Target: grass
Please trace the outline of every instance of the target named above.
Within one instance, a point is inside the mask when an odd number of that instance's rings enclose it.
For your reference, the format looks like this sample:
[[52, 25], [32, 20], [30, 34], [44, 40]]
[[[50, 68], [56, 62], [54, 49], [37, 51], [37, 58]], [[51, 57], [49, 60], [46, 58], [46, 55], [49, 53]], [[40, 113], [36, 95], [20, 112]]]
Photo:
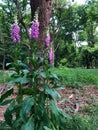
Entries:
[[[73, 87], [78, 88], [85, 85], [92, 86], [92, 85], [96, 87], [97, 89], [98, 87], [98, 69], [90, 69], [74, 68], [76, 69], [72, 68], [67, 68], [64, 67], [60, 68], [55, 68], [51, 69], [51, 71], [61, 77], [61, 81], [64, 86], [69, 86]], [[90, 103], [88, 106], [84, 106], [82, 109], [82, 113], [79, 114], [79, 113], [75, 115], [73, 113], [73, 116], [69, 119], [66, 120], [66, 126], [65, 130], [98, 130], [98, 104], [94, 104]]]
[[61, 68], [53, 68], [51, 71], [61, 77], [62, 81], [63, 84], [67, 86], [71, 86], [75, 87], [75, 86], [77, 87], [83, 85], [96, 85], [94, 86], [98, 87], [98, 69], [89, 69], [75, 68], [76, 69], [72, 68], [67, 68], [63, 67]]
[[10, 78], [7, 71], [3, 72], [5, 71], [0, 70], [0, 84], [3, 84], [9, 81], [10, 79]]
[[85, 115], [87, 116], [82, 116], [78, 114], [76, 115], [74, 115], [70, 118], [66, 120], [66, 124], [65, 128], [66, 126], [65, 130], [98, 130], [98, 119], [92, 116], [92, 117]]
[[82, 111], [82, 114], [77, 113], [79, 114], [74, 114], [70, 117], [72, 118], [67, 119], [66, 122], [67, 126], [66, 124], [66, 130], [98, 130], [98, 102], [97, 105], [96, 103], [94, 107], [94, 105], [85, 106]]
[[[94, 85], [98, 87], [98, 69], [89, 69], [75, 68], [76, 69], [72, 68], [60, 67], [62, 68], [55, 68], [51, 69], [51, 71], [61, 77], [62, 84], [63, 84], [67, 86], [71, 86], [76, 87], [80, 86], [81, 88], [81, 85]], [[7, 82], [11, 79], [10, 78], [7, 72], [5, 70], [5, 72], [1, 70], [0, 71], [0, 84], [5, 83], [3, 82]]]

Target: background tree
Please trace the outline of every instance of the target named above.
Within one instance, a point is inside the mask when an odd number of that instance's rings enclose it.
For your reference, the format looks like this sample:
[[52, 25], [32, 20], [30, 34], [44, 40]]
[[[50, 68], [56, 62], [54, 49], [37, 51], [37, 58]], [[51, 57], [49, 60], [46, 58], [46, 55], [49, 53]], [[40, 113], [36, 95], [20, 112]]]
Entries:
[[[98, 14], [97, 12], [98, 4], [97, 0], [87, 0], [85, 4], [86, 5], [82, 5], [72, 4], [71, 3], [64, 0], [59, 0], [55, 1], [51, 0], [37, 0], [39, 1], [33, 0], [23, 0], [19, 1], [17, 0], [13, 0], [7, 1], [9, 0], [3, 0], [4, 4], [1, 4], [1, 10], [2, 14], [0, 16], [1, 27], [2, 33], [3, 33], [8, 37], [4, 38], [5, 45], [6, 51], [5, 56], [6, 54], [6, 61], [11, 60], [12, 60], [12, 56], [13, 55], [14, 57], [14, 51], [12, 55], [11, 55], [10, 55], [12, 51], [10, 51], [12, 47], [13, 49], [13, 44], [10, 40], [10, 27], [13, 23], [14, 19], [14, 16], [17, 16], [19, 23], [19, 24], [21, 31], [21, 40], [22, 38], [21, 44], [21, 48], [26, 50], [25, 51], [25, 52], [26, 53], [22, 52], [22, 57], [28, 56], [29, 42], [30, 41], [29, 36], [29, 30], [31, 23], [31, 22], [34, 18], [35, 11], [38, 9], [39, 11], [40, 32], [39, 39], [39, 43], [40, 49], [44, 48], [44, 41], [43, 43], [44, 34], [47, 28], [47, 26], [50, 26], [51, 40], [51, 45], [54, 45], [55, 59], [55, 65], [59, 65], [59, 62], [64, 59], [66, 59], [68, 63], [67, 64], [67, 65], [72, 66], [79, 65], [77, 61], [80, 59], [81, 61], [81, 58], [79, 58], [78, 59], [79, 54], [83, 52], [81, 51], [83, 47], [77, 48], [76, 43], [77, 42], [87, 41], [89, 46], [93, 48], [98, 44], [98, 34], [96, 30], [98, 23]], [[73, 34], [77, 34], [77, 38], [75, 40]], [[74, 49], [70, 49], [71, 47], [73, 48], [74, 46]], [[3, 56], [3, 50], [1, 55]], [[71, 59], [76, 59], [72, 61], [71, 60]], [[3, 45], [1, 44], [0, 44], [1, 47]], [[81, 62], [80, 67], [82, 63]], [[73, 62], [75, 61], [76, 63]]]

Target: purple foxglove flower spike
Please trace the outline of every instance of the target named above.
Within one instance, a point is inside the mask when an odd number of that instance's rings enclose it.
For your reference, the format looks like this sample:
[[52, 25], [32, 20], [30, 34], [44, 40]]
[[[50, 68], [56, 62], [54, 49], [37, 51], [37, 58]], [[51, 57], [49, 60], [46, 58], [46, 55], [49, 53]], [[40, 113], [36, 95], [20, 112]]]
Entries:
[[14, 42], [18, 41], [19, 44], [20, 42], [20, 34], [19, 36], [20, 29], [17, 23], [16, 23], [12, 25], [11, 33], [11, 37], [13, 41]]
[[49, 47], [50, 43], [50, 36], [49, 31], [47, 35], [45, 42], [46, 40], [46, 46]]
[[37, 39], [39, 35], [39, 22], [35, 21], [34, 21], [31, 26], [30, 34], [30, 38], [34, 38]]

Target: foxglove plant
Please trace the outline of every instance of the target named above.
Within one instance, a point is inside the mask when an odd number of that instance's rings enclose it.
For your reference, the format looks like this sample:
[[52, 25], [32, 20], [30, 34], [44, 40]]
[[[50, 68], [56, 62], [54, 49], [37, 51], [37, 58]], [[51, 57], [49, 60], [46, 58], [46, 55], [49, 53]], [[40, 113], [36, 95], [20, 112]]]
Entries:
[[48, 29], [47, 33], [46, 38], [45, 40], [47, 49], [49, 49], [48, 54], [49, 54], [49, 59], [51, 65], [53, 62], [53, 54], [52, 47], [50, 50], [49, 47], [50, 49], [50, 34]]
[[19, 36], [20, 29], [17, 22], [16, 22], [12, 25], [11, 32], [11, 37], [13, 42], [17, 42], [20, 43], [20, 34]]
[[[5, 128], [7, 129], [1, 128], [0, 130], [8, 130], [6, 129], [12, 130], [65, 130], [65, 123], [66, 114], [62, 111], [56, 106], [55, 102], [59, 100], [60, 96], [57, 92], [56, 90], [59, 90], [63, 88], [59, 86], [59, 79], [56, 75], [51, 73], [49, 64], [47, 64], [47, 60], [46, 57], [42, 57], [37, 53], [39, 50], [39, 48], [36, 44], [36, 50], [35, 48], [31, 48], [33, 53], [34, 54], [23, 61], [19, 61], [21, 60], [17, 59], [17, 62], [13, 63], [12, 67], [12, 71], [13, 70], [11, 75], [12, 79], [11, 83], [14, 83], [17, 88], [17, 93], [16, 98], [6, 99], [7, 97], [11, 96], [12, 93], [13, 95], [14, 88], [11, 88], [0, 97], [0, 105], [5, 105], [9, 104], [7, 109], [6, 110], [4, 115], [5, 119], [5, 123], [3, 124], [7, 127]], [[39, 23], [35, 21], [35, 22], [32, 23], [31, 30], [31, 38], [37, 39], [38, 38], [39, 30]], [[49, 52], [48, 51], [50, 62], [51, 64], [53, 61], [53, 52], [51, 48]], [[18, 38], [17, 39], [16, 35], [19, 31], [19, 28], [16, 28], [17, 32], [16, 30], [14, 37], [14, 39], [15, 43]], [[48, 48], [50, 43], [50, 39], [48, 39], [47, 42]], [[31, 68], [28, 64], [28, 58], [31, 65]], [[29, 43], [33, 46], [35, 44]], [[16, 24], [15, 27], [17, 27]], [[32, 41], [35, 42], [35, 40]]]
[[30, 38], [34, 38], [37, 39], [39, 35], [39, 22], [37, 21], [33, 21], [31, 27], [31, 28], [30, 32], [31, 30], [30, 34]]

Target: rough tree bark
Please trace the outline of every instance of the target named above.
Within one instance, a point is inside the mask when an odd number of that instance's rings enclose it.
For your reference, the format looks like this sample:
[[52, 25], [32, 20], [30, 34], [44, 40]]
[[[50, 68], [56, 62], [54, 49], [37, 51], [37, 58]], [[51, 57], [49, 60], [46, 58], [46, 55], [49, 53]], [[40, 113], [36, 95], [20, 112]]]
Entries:
[[39, 0], [30, 0], [31, 13], [31, 20], [32, 22], [34, 18], [35, 12], [39, 6]]

